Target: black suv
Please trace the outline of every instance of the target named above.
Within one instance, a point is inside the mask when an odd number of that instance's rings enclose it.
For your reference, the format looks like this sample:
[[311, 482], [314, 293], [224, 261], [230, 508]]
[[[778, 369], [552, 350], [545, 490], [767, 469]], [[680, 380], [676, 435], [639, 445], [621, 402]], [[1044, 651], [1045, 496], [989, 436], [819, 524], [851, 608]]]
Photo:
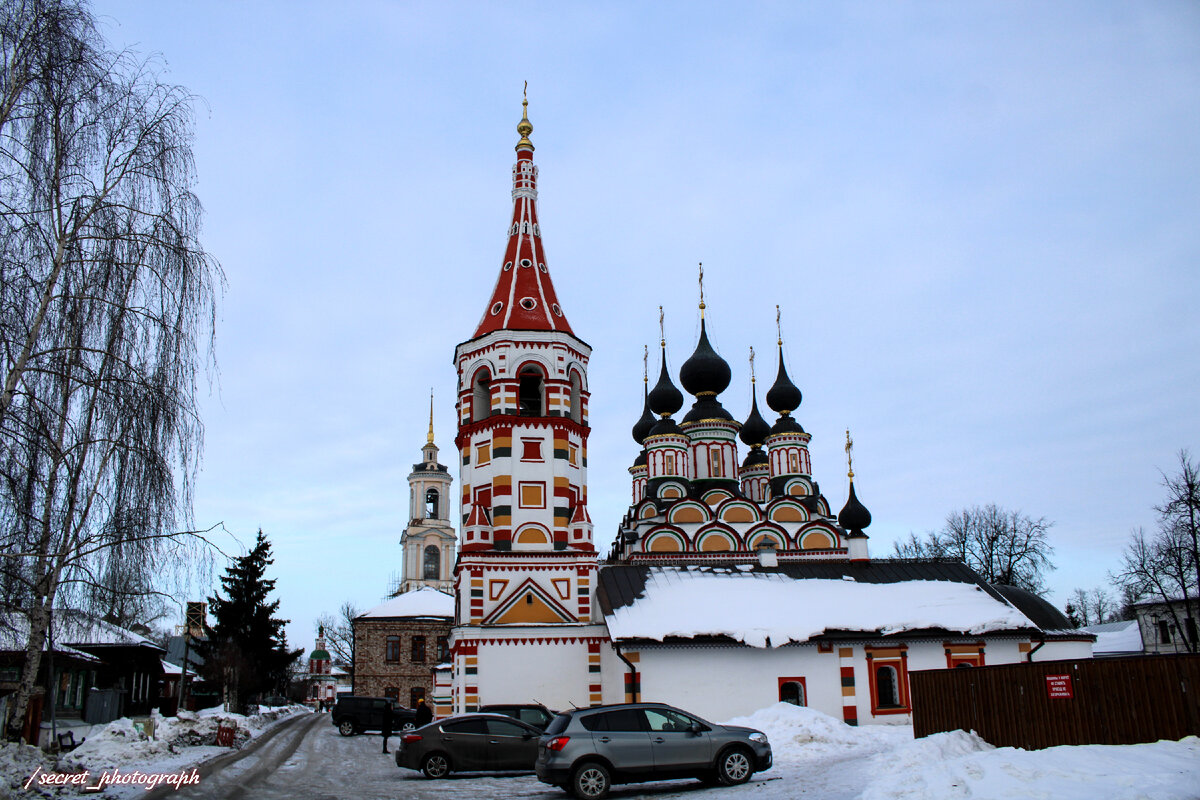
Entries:
[[331, 716], [333, 724], [344, 737], [370, 730], [381, 731], [383, 727], [384, 711], [390, 705], [393, 713], [392, 730], [397, 732], [412, 730], [415, 726], [415, 711], [398, 706], [391, 700], [387, 698], [355, 696], [338, 697]]
[[496, 713], [511, 717], [544, 731], [555, 717], [557, 713], [548, 709], [542, 704], [490, 704], [479, 707], [479, 713]]
[[726, 785], [745, 783], [755, 772], [771, 768], [772, 752], [767, 737], [760, 731], [743, 727], [714, 724], [676, 708], [660, 703], [638, 703], [576, 709], [559, 714], [539, 740], [535, 771], [540, 782], [556, 785], [585, 800], [597, 800], [607, 795], [612, 784], [692, 777]]

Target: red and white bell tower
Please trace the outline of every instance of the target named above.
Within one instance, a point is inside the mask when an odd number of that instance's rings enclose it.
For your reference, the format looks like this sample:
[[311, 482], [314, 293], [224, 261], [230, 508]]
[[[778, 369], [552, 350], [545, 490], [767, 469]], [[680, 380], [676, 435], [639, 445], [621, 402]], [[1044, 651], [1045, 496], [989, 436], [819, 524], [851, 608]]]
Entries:
[[456, 441], [461, 457], [462, 525], [455, 583], [458, 611], [452, 639], [454, 658], [453, 698], [455, 711], [468, 711], [483, 703], [529, 702], [532, 697], [553, 707], [598, 702], [600, 680], [580, 639], [598, 647], [604, 626], [592, 624], [596, 557], [587, 502], [588, 385], [587, 369], [591, 348], [573, 334], [551, 281], [537, 213], [537, 169], [533, 163], [532, 127], [525, 113], [518, 127], [517, 162], [513, 168], [513, 210], [499, 276], [474, 336], [456, 347], [458, 433]]

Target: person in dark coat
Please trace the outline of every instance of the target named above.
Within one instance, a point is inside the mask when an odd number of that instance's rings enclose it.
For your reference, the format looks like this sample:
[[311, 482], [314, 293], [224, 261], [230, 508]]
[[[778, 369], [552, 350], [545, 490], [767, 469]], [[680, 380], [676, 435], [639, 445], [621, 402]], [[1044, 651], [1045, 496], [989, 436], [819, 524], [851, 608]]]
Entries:
[[382, 734], [383, 740], [382, 753], [385, 754], [389, 753], [388, 746], [388, 740], [392, 733], [394, 718], [393, 709], [390, 700], [385, 706], [383, 713], [382, 726]]
[[432, 722], [433, 714], [431, 710], [426, 704], [424, 698], [419, 698], [415, 714], [415, 726], [419, 728]]

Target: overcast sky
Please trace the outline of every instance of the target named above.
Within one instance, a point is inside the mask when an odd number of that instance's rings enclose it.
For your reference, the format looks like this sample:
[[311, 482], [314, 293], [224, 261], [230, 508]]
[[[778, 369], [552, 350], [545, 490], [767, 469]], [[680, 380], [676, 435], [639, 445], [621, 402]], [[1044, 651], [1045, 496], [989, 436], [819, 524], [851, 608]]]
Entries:
[[835, 510], [846, 500], [844, 429], [853, 431], [857, 494], [872, 512], [871, 552], [885, 556], [895, 539], [940, 527], [948, 511], [989, 501], [1054, 521], [1053, 601], [1106, 582], [1134, 525], [1153, 526], [1162, 470], [1172, 470], [1180, 447], [1200, 454], [1200, 276], [1200, 6], [1192, 2], [1087, 3], [196, 3], [105, 0], [94, 5], [111, 44], [163, 55], [169, 77], [199, 95], [195, 149], [207, 244], [229, 278], [218, 326], [219, 379], [204, 403], [207, 446], [194, 509], [198, 525], [220, 522], [245, 545], [260, 526], [274, 545], [277, 586], [292, 645], [311, 649], [316, 617], [350, 599], [363, 610], [381, 601], [401, 567], [398, 540], [408, 516], [407, 476], [425, 438], [430, 388], [436, 395], [436, 439], [455, 476], [452, 352], [476, 327], [503, 259], [522, 85], [527, 79], [547, 264], [573, 330], [593, 347], [589, 495], [598, 546], [607, 549], [631, 495], [627, 470], [638, 450], [628, 431], [641, 412], [642, 346], [658, 342], [658, 305], [665, 306], [669, 359], [676, 370], [692, 351], [698, 331], [696, 262], [705, 262], [708, 332], [735, 375], [722, 403], [743, 420], [749, 405], [748, 347], [756, 347], [762, 389], [774, 378], [775, 303], [781, 307], [788, 370], [805, 395], [796, 417], [812, 436], [813, 474]]

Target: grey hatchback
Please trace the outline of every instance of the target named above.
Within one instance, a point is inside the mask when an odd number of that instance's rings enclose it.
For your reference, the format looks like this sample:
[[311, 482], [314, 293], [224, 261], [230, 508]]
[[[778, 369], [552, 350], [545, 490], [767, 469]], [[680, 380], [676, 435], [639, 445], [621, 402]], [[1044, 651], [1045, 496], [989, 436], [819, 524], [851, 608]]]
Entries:
[[772, 750], [765, 734], [754, 729], [714, 724], [669, 705], [654, 703], [637, 703], [576, 709], [559, 714], [539, 740], [535, 768], [539, 781], [558, 786], [578, 797], [593, 800], [606, 796], [611, 785], [688, 777], [729, 785], [746, 782], [754, 772], [771, 768]]
[[395, 752], [395, 763], [400, 767], [419, 770], [429, 779], [443, 778], [452, 771], [491, 771], [532, 770], [537, 753], [539, 729], [505, 715], [476, 713], [451, 717], [431, 723], [401, 736], [399, 748]]

